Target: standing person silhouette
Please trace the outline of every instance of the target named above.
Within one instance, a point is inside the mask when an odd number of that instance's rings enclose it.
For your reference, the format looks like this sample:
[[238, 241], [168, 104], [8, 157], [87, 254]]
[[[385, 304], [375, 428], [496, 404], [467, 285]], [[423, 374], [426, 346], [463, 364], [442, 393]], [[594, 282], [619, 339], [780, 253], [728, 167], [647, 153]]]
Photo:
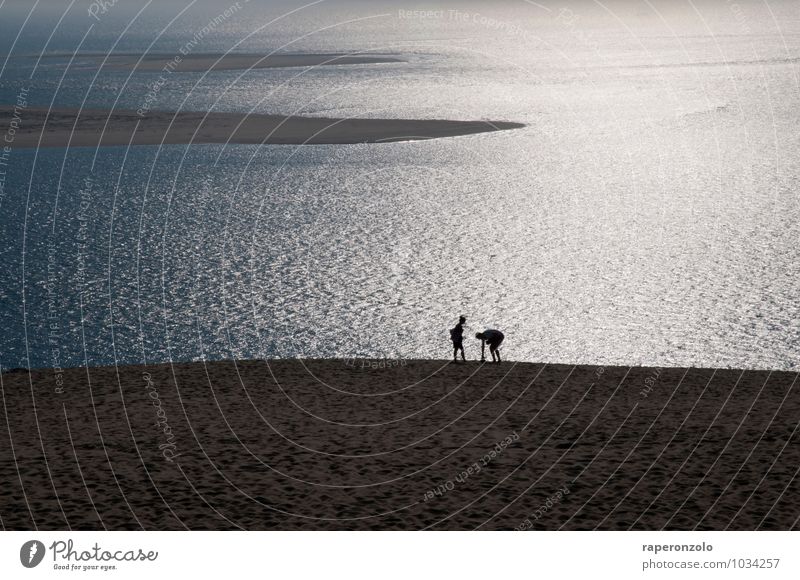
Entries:
[[457, 354], [460, 349], [462, 362], [465, 362], [465, 355], [463, 345], [463, 326], [466, 321], [466, 317], [460, 316], [458, 324], [450, 330], [450, 334], [453, 345], [453, 362], [457, 362]]
[[485, 362], [485, 346], [488, 342], [490, 353], [492, 356], [492, 362], [500, 363], [501, 361], [500, 353], [498, 349], [504, 339], [504, 335], [501, 331], [493, 329], [485, 329], [482, 333], [478, 333], [474, 336], [482, 341], [481, 348], [481, 362]]

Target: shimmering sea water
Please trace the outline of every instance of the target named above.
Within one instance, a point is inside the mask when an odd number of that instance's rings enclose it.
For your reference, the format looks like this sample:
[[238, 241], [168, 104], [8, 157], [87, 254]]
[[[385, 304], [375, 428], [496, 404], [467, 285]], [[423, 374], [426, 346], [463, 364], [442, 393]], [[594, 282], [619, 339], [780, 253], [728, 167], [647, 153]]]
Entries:
[[[337, 146], [193, 146], [24, 149], [8, 144], [0, 203], [0, 365], [5, 368], [259, 357], [340, 357], [443, 358], [450, 356], [448, 329], [465, 313], [470, 335], [488, 326], [504, 330], [508, 359], [574, 363], [800, 369], [800, 202], [800, 13], [795, 2], [543, 2], [408, 4], [330, 0], [313, 3], [117, 3], [94, 19], [89, 4], [6, 2], [0, 8], [0, 102], [41, 107], [138, 108], [160, 75], [99, 68], [93, 54], [144, 52], [174, 54], [194, 38], [193, 52], [336, 52], [393, 55], [404, 63], [171, 74], [151, 105], [158, 109], [242, 111], [339, 117], [486, 119], [524, 122], [525, 129], [423, 142]], [[467, 356], [477, 356], [477, 341], [467, 340]]]

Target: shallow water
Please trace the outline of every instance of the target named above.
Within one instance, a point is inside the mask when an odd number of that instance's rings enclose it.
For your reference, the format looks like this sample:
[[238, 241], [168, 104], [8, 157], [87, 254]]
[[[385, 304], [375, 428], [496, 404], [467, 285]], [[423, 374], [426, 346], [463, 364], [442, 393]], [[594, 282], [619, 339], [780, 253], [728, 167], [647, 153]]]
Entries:
[[[289, 5], [245, 5], [203, 38], [194, 51], [369, 52], [400, 55], [407, 63], [171, 75], [151, 103], [146, 95], [160, 74], [98, 70], [88, 58], [69, 59], [72, 51], [133, 51], [175, 52], [226, 7], [194, 4], [162, 36], [158, 33], [185, 5], [149, 7], [132, 21], [141, 5], [114, 6], [81, 40], [94, 20], [76, 8], [55, 28], [61, 13], [37, 12], [11, 47], [28, 6], [13, 4], [0, 8], [0, 54], [11, 54], [0, 74], [1, 102], [13, 104], [23, 88], [28, 106], [69, 106], [247, 111], [346, 116], [512, 120], [527, 123], [525, 129], [424, 142], [344, 146], [181, 146], [85, 149], [10, 150], [0, 211], [1, 320], [0, 363], [4, 367], [126, 363], [241, 357], [448, 357], [448, 329], [463, 312], [471, 333], [490, 325], [506, 332], [506, 358], [535, 361], [796, 369], [800, 347], [797, 267], [800, 98], [800, 23], [789, 2], [757, 6], [655, 4], [659, 14], [620, 3], [604, 10], [573, 2], [568, 12], [517, 1], [495, 6], [449, 2], [441, 14], [422, 18], [372, 4], [330, 2], [301, 10], [257, 31]], [[467, 355], [477, 356], [477, 341], [467, 340]], [[42, 50], [62, 56], [30, 57]]]

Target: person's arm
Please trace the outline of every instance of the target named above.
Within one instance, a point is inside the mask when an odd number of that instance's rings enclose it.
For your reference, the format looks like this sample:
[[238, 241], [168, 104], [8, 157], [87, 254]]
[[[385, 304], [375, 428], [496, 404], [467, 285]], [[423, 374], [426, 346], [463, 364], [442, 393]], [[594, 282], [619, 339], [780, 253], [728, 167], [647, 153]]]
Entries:
[[486, 343], [485, 339], [482, 339], [481, 342], [482, 343], [481, 348], [481, 361], [485, 361], [485, 345]]

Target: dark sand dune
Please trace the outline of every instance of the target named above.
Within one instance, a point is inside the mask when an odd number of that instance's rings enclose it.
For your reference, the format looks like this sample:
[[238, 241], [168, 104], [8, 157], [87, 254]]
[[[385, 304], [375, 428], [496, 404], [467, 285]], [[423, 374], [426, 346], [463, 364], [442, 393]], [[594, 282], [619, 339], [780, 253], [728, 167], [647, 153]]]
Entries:
[[229, 113], [180, 112], [104, 110], [31, 109], [15, 110], [10, 107], [0, 107], [0, 132], [11, 136], [13, 147], [42, 147], [134, 145], [209, 143], [260, 144], [353, 144], [432, 139], [519, 128], [525, 125], [513, 122], [391, 119], [337, 119], [293, 116]]
[[89, 369], [66, 370], [63, 394], [59, 394], [53, 370], [19, 371], [2, 375], [3, 407], [0, 423], [0, 518], [7, 529], [138, 529], [422, 529], [737, 529], [789, 529], [798, 527], [800, 481], [796, 477], [800, 459], [797, 431], [800, 406], [793, 373], [692, 369], [658, 369], [527, 364], [453, 365], [435, 361], [409, 361], [401, 367], [362, 369], [360, 361], [228, 362]]

